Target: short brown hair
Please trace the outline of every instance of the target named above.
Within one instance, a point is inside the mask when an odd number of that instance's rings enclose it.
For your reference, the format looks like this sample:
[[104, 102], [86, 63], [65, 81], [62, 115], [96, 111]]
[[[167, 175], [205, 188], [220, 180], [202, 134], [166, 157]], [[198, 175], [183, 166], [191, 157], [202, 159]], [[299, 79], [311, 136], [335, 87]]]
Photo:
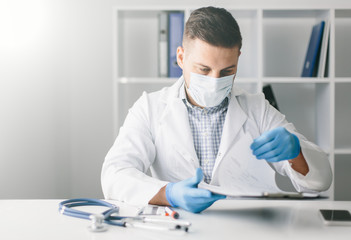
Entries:
[[233, 16], [228, 11], [223, 8], [209, 7], [203, 7], [205, 8], [200, 8], [192, 12], [186, 24], [183, 39], [183, 44], [188, 38], [193, 40], [197, 38], [210, 44], [214, 46], [229, 48], [236, 46], [240, 49], [242, 45], [242, 39], [239, 26]]

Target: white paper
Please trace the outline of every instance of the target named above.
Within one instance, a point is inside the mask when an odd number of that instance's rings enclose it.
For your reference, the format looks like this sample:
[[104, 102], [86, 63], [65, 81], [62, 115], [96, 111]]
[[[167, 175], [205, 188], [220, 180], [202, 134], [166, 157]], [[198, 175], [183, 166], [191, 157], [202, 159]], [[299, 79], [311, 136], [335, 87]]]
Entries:
[[312, 199], [319, 198], [322, 196], [318, 193], [310, 193], [288, 192], [283, 191], [275, 192], [262, 192], [250, 193], [246, 193], [235, 191], [218, 186], [208, 184], [204, 182], [201, 182], [198, 187], [203, 189], [207, 189], [213, 193], [223, 195], [234, 198], [243, 198], [241, 197], [248, 198], [252, 197], [277, 198], [291, 198], [296, 199], [307, 198]]
[[260, 196], [265, 192], [282, 192], [277, 186], [275, 180], [275, 172], [265, 160], [258, 160], [252, 153], [250, 146], [253, 141], [252, 137], [249, 135], [243, 135], [240, 139], [233, 147], [230, 152], [219, 164], [216, 170], [216, 177], [215, 181], [218, 186], [205, 186], [209, 184], [201, 183], [200, 187], [209, 189], [214, 192], [224, 194], [230, 196]]

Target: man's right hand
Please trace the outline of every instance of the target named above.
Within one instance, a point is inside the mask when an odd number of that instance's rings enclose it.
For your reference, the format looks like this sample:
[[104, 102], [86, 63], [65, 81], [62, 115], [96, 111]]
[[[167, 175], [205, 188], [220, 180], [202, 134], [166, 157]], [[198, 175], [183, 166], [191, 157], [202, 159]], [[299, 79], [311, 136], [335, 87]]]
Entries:
[[210, 190], [200, 189], [196, 186], [202, 181], [203, 177], [203, 173], [201, 168], [197, 168], [195, 176], [179, 182], [175, 183], [171, 183], [167, 184], [166, 189], [166, 197], [169, 204], [173, 207], [180, 207], [188, 211], [196, 213], [200, 212], [204, 210], [213, 204], [217, 200], [225, 198], [225, 196], [211, 193]]

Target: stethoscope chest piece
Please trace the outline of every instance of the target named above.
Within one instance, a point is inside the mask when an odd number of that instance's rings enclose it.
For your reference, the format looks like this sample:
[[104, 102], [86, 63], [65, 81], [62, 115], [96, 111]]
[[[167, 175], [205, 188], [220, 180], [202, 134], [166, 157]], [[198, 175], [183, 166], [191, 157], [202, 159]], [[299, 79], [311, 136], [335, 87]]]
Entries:
[[103, 232], [107, 230], [108, 229], [106, 225], [105, 223], [104, 225], [104, 215], [100, 214], [93, 214], [88, 217], [91, 219], [91, 225], [87, 228], [92, 232]]

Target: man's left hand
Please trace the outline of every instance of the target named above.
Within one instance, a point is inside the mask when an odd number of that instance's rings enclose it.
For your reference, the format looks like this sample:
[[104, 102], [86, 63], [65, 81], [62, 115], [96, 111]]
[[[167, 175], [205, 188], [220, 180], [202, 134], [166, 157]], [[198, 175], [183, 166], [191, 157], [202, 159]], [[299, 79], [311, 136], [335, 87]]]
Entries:
[[296, 135], [291, 133], [281, 126], [272, 130], [268, 131], [264, 133], [259, 137], [254, 140], [250, 147], [257, 159], [264, 159], [269, 162], [278, 162], [284, 160], [288, 160], [296, 158], [300, 153], [300, 144], [299, 140]]

